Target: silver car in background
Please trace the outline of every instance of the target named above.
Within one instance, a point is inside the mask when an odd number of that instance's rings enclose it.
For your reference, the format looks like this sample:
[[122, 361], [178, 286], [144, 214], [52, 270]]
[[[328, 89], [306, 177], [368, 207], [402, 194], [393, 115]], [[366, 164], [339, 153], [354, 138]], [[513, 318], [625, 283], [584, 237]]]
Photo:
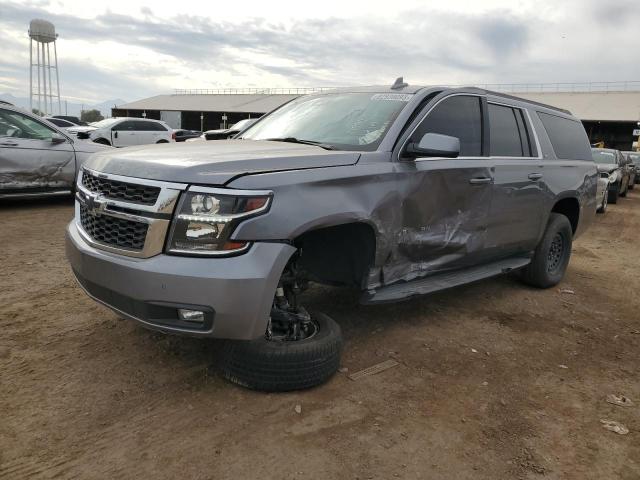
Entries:
[[80, 168], [92, 153], [110, 148], [99, 144], [78, 141], [48, 121], [36, 115], [6, 103], [0, 103], [0, 198], [13, 197], [25, 197], [68, 194], [73, 191], [77, 174]]

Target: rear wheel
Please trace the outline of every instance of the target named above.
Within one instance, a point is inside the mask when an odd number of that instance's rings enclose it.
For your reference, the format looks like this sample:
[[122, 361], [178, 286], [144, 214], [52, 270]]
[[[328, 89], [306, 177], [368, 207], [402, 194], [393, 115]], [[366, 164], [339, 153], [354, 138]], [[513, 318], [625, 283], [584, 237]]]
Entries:
[[551, 213], [545, 232], [534, 253], [531, 263], [522, 270], [521, 278], [525, 283], [538, 288], [549, 288], [558, 284], [563, 278], [570, 259], [571, 253], [573, 233], [571, 225], [567, 217], [557, 213]]
[[103, 138], [99, 138], [95, 140], [94, 139], [94, 143], [97, 143], [110, 146], [112, 144], [106, 139]]
[[169, 143], [168, 141], [163, 139], [164, 140], [158, 140], [160, 141], [156, 142], [157, 144], [168, 143]]

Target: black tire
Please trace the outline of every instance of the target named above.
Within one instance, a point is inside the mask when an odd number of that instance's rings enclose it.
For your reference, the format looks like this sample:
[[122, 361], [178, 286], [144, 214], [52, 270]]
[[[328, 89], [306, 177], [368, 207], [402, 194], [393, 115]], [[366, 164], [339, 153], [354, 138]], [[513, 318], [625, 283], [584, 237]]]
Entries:
[[619, 190], [620, 186], [616, 185], [614, 188], [609, 190], [608, 193], [608, 203], [612, 204], [616, 204], [618, 200], [619, 194]]
[[630, 181], [627, 188], [629, 189], [627, 190], [633, 190], [635, 186], [636, 180], [635, 182], [635, 177], [632, 183], [631, 181]]
[[249, 341], [227, 341], [222, 350], [221, 359], [221, 370], [224, 377], [229, 381], [250, 389], [271, 392], [278, 392], [305, 389], [324, 383], [335, 374], [339, 367], [343, 343], [341, 330], [338, 324], [326, 315], [320, 313], [311, 315], [318, 329], [314, 336], [300, 341], [271, 341], [264, 337]]
[[166, 140], [158, 140], [160, 141], [156, 142], [157, 144], [170, 143]]
[[536, 249], [531, 263], [522, 270], [521, 278], [527, 284], [539, 288], [549, 288], [558, 284], [563, 278], [570, 259], [571, 253], [573, 233], [571, 225], [567, 217], [557, 213], [551, 213], [545, 232]]
[[94, 140], [94, 143], [102, 144], [104, 145], [111, 146], [111, 144], [107, 139], [101, 138], [97, 138], [99, 139]]

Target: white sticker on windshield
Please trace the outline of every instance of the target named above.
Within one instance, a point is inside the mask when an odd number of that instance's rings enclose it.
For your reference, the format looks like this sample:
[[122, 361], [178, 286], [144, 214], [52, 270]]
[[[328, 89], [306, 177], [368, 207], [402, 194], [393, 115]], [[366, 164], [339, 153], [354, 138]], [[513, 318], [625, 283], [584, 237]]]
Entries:
[[371, 98], [371, 100], [378, 101], [398, 101], [407, 102], [411, 99], [413, 95], [409, 94], [391, 93], [380, 93], [378, 94], [374, 94]]

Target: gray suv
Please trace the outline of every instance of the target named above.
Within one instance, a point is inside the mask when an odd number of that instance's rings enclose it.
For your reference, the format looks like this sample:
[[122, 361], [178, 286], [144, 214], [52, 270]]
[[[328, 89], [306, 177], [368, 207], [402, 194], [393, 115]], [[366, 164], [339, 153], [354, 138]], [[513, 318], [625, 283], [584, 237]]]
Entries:
[[264, 390], [287, 390], [310, 387], [328, 379], [339, 367], [342, 341], [339, 325], [324, 314], [307, 312], [299, 300], [310, 282], [357, 287], [365, 304], [393, 302], [514, 271], [529, 285], [545, 289], [560, 283], [569, 262], [572, 242], [595, 218], [598, 174], [582, 124], [567, 111], [476, 88], [458, 89], [408, 86], [399, 79], [392, 87], [363, 87], [300, 97], [271, 112], [230, 140], [142, 147], [96, 154], [90, 159], [78, 180], [75, 218], [67, 228], [67, 256], [78, 281], [90, 296], [127, 318], [164, 332], [225, 339], [220, 367], [225, 377], [246, 387]]

